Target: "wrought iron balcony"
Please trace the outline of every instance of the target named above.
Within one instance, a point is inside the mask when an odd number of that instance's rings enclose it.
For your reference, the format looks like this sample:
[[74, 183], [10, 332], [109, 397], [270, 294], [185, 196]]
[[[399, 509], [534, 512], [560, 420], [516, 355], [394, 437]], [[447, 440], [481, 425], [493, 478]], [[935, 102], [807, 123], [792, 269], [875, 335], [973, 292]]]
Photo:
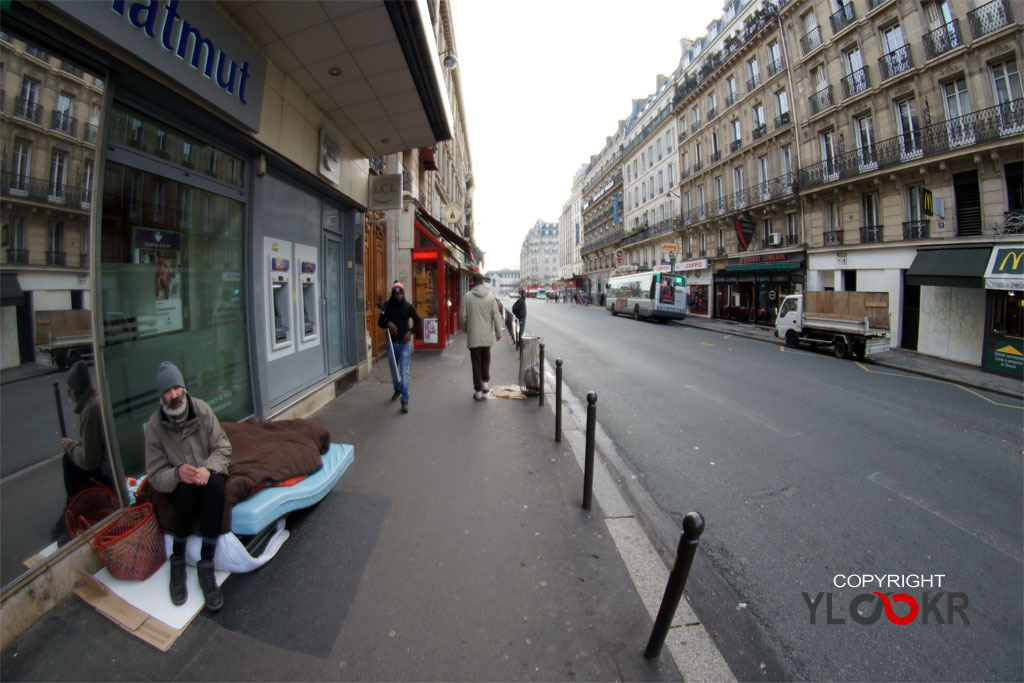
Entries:
[[748, 93], [751, 92], [761, 85], [761, 81], [759, 73], [755, 73], [747, 82], [747, 87]]
[[817, 114], [834, 105], [832, 93], [832, 86], [829, 85], [816, 93], [809, 98], [809, 104], [812, 115]]
[[1001, 138], [1018, 136], [1024, 133], [1024, 98], [1022, 98], [945, 121], [941, 121], [914, 131], [846, 152], [829, 161], [824, 161], [799, 170], [800, 188], [809, 188], [842, 178], [846, 178], [920, 158]]
[[701, 171], [703, 167], [703, 164], [700, 160], [693, 165], [693, 173], [697, 173]]
[[817, 26], [800, 38], [800, 43], [803, 55], [805, 56], [810, 52], [820, 46], [822, 42], [820, 27]]
[[879, 59], [879, 66], [881, 73], [881, 80], [883, 81], [914, 68], [911, 50], [909, 45], [904, 45], [891, 52]]
[[860, 228], [860, 243], [879, 243], [884, 241], [883, 236], [883, 226], [879, 225], [873, 225], [869, 226], [864, 226]]
[[903, 239], [907, 240], [916, 239], [929, 239], [929, 226], [930, 222], [927, 218], [923, 220], [911, 221], [903, 222]]
[[622, 238], [622, 247], [644, 241], [650, 238], [670, 232], [675, 229], [675, 224], [674, 220], [669, 218], [660, 221], [652, 225], [644, 227]]
[[7, 250], [7, 264], [29, 264], [29, 251], [26, 249], [20, 249], [8, 247]]
[[973, 37], [978, 38], [1013, 23], [1014, 19], [1009, 3], [1004, 0], [995, 0], [971, 11], [967, 15]]
[[791, 121], [791, 115], [788, 111], [781, 114], [775, 118], [775, 128], [779, 128], [783, 126], [788, 125]]
[[717, 249], [717, 256], [721, 257], [723, 256], [727, 256], [728, 252], [726, 248], [724, 247], [719, 246]]
[[66, 266], [66, 253], [62, 251], [46, 251], [46, 265]]
[[700, 121], [699, 120], [691, 123], [690, 132], [692, 133], [696, 133], [699, 129], [701, 125]]
[[784, 64], [783, 60], [780, 56], [779, 58], [775, 60], [768, 63], [767, 67], [769, 75], [773, 76], [778, 73], [784, 68]]
[[889, 0], [867, 0], [869, 11], [872, 10], [888, 1]]
[[766, 135], [767, 128], [765, 123], [761, 123], [754, 128], [752, 135], [753, 140], [757, 140], [762, 137]]
[[48, 180], [28, 177], [5, 170], [0, 176], [0, 195], [14, 197], [60, 205], [79, 206], [83, 201], [87, 201], [87, 196], [81, 188], [59, 183], [55, 184]]
[[15, 97], [15, 104], [14, 115], [34, 122], [38, 124], [41, 123], [43, 108], [38, 102], [21, 97]]
[[618, 229], [598, 239], [582, 245], [581, 250], [581, 254], [591, 252], [610, 245], [618, 243], [623, 238], [623, 229]]
[[846, 99], [867, 90], [870, 86], [870, 81], [868, 67], [866, 66], [844, 77], [841, 81], [841, 85], [843, 93], [843, 98]]
[[51, 129], [71, 136], [75, 135], [78, 123], [77, 119], [66, 113], [58, 111], [53, 111]]
[[958, 19], [954, 19], [953, 21], [926, 34], [923, 39], [924, 49], [926, 55], [926, 59], [932, 59], [964, 44], [960, 32]]
[[717, 114], [717, 110], [716, 107], [710, 107], [707, 112], [707, 121], [709, 122], [713, 120]]
[[711, 163], [717, 162], [721, 159], [722, 155], [721, 150], [715, 150], [711, 155], [710, 159]]
[[730, 152], [735, 152], [741, 148], [742, 144], [742, 139], [735, 139], [730, 144]]
[[691, 171], [687, 168], [683, 168], [680, 172], [680, 181], [681, 181], [689, 177]]
[[794, 246], [800, 244], [799, 235], [795, 234], [786, 234], [784, 237], [784, 244], [787, 246]]
[[823, 233], [824, 241], [824, 246], [841, 246], [843, 243], [843, 232], [840, 228], [836, 230], [826, 231]]
[[852, 23], [856, 19], [853, 4], [849, 2], [830, 16], [830, 22], [834, 34], [838, 33]]

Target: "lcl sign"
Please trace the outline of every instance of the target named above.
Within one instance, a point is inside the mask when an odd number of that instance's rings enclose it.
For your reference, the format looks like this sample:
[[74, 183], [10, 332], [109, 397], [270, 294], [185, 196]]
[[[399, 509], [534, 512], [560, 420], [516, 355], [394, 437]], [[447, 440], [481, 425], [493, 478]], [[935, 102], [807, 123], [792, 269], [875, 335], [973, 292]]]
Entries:
[[369, 176], [369, 209], [377, 210], [401, 209], [402, 179], [401, 173], [392, 175]]

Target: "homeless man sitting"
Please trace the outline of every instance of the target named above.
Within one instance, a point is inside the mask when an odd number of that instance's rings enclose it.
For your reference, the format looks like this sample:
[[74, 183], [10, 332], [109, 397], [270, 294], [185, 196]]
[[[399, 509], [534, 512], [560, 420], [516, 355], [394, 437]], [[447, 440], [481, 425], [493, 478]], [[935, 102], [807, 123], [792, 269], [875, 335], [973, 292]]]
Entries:
[[207, 609], [217, 612], [223, 605], [223, 596], [216, 583], [213, 560], [220, 531], [225, 499], [225, 485], [231, 457], [231, 444], [210, 405], [185, 391], [183, 375], [174, 364], [164, 360], [157, 370], [157, 388], [160, 395], [160, 407], [150, 418], [146, 427], [145, 462], [150, 484], [155, 490], [172, 495], [174, 511], [173, 545], [170, 560], [170, 598], [175, 605], [182, 605], [187, 599], [185, 552], [187, 538], [192, 533], [194, 513], [198, 510], [202, 537], [201, 558], [196, 566]]

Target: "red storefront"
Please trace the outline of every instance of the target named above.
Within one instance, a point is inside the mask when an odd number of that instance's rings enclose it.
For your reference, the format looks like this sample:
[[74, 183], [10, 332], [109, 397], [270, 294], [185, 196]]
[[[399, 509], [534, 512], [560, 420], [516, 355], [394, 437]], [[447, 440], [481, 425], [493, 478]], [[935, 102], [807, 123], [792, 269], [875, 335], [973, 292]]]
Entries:
[[[413, 280], [411, 301], [423, 320], [422, 330], [416, 334], [414, 349], [445, 349], [460, 327], [458, 318], [462, 294], [462, 269], [459, 262], [460, 250], [451, 240], [459, 237], [444, 226], [433, 226], [430, 219], [418, 213], [415, 225], [415, 237], [412, 259]], [[445, 237], [440, 235], [441, 229], [450, 234]], [[431, 230], [428, 225], [436, 229]]]

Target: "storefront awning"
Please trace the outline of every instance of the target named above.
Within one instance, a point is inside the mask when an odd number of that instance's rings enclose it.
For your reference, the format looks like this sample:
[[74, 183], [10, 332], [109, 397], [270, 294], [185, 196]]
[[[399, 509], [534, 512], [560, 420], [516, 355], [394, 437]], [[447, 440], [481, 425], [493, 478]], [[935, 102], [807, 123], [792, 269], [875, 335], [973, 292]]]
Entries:
[[1024, 290], [1024, 247], [1004, 247], [996, 246], [992, 251], [985, 273], [984, 285], [986, 289], [1003, 290]]
[[906, 276], [906, 283], [912, 285], [939, 286], [965, 288], [982, 288], [984, 284], [984, 276], [991, 252], [991, 246], [965, 246], [953, 248], [924, 248], [919, 250]]
[[802, 264], [798, 262], [770, 262], [768, 263], [746, 264], [726, 266], [725, 271], [730, 274], [743, 272], [770, 271], [794, 270], [802, 268]]
[[16, 306], [24, 303], [24, 293], [19, 284], [18, 280], [17, 273], [13, 272], [0, 273], [0, 298], [3, 306]]

